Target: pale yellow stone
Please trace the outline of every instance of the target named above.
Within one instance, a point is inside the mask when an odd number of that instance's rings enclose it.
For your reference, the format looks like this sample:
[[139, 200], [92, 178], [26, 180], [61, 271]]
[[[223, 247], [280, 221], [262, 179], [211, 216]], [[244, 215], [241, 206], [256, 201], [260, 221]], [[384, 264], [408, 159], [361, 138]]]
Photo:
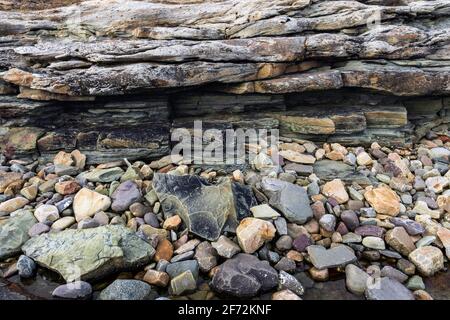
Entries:
[[375, 210], [377, 213], [390, 215], [391, 216], [397, 216], [400, 211], [400, 199], [398, 195], [394, 191], [388, 187], [384, 186], [381, 186], [376, 188], [368, 187], [368, 191], [365, 192], [364, 196], [365, 198]]
[[17, 197], [0, 203], [0, 216], [5, 214], [9, 214], [17, 210], [22, 208], [29, 203], [29, 200], [23, 197]]
[[73, 204], [73, 208], [76, 220], [78, 222], [86, 218], [94, 216], [96, 212], [105, 211], [111, 206], [111, 201], [109, 197], [96, 192], [86, 188], [83, 188], [75, 195]]
[[349, 196], [345, 188], [345, 186], [343, 182], [339, 179], [335, 179], [331, 181], [326, 183], [323, 187], [322, 192], [325, 196], [334, 198], [339, 204], [341, 204], [345, 203], [349, 200]]
[[253, 253], [261, 247], [265, 242], [273, 239], [275, 235], [276, 230], [272, 223], [267, 221], [255, 218], [244, 218], [240, 223], [236, 230], [236, 234], [238, 239], [239, 244], [243, 251], [247, 253]]
[[369, 154], [365, 152], [362, 152], [358, 154], [356, 158], [358, 165], [365, 166], [372, 164], [373, 160], [372, 159], [369, 155]]
[[307, 164], [314, 164], [316, 160], [315, 156], [300, 153], [295, 151], [289, 150], [284, 150], [279, 152], [279, 153], [283, 158], [296, 163]]
[[56, 165], [72, 166], [74, 162], [70, 153], [67, 153], [63, 151], [59, 151], [54, 158], [53, 163]]
[[33, 185], [35, 184], [28, 186], [23, 188], [20, 192], [20, 194], [26, 198], [31, 201], [35, 199], [37, 195], [38, 191], [38, 189], [37, 185]]

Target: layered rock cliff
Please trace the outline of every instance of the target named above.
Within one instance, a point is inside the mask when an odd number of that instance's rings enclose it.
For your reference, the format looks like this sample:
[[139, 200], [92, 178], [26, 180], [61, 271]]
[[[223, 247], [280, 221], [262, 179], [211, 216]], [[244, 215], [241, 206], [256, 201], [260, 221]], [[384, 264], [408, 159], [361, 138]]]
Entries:
[[448, 131], [450, 115], [450, 3], [445, 0], [421, 1], [399, 0], [330, 1], [316, 0], [211, 0], [83, 1], [79, 0], [27, 1], [1, 0], [0, 6], [0, 137], [3, 153], [8, 156], [49, 158], [58, 151], [78, 148], [87, 155], [90, 163], [123, 158], [154, 158], [168, 153], [170, 149], [170, 133], [173, 128], [192, 126], [193, 120], [198, 119], [208, 126], [220, 128], [279, 128], [282, 136], [317, 141], [335, 141], [347, 144], [367, 144], [377, 140], [394, 145], [406, 145], [421, 137], [429, 128], [441, 126], [442, 131]]

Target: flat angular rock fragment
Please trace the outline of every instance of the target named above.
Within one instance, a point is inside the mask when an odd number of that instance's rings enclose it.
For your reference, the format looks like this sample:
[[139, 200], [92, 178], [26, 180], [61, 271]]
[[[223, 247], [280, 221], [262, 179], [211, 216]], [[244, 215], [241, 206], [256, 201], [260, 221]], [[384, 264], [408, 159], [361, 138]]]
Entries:
[[156, 251], [149, 244], [140, 238], [133, 232], [123, 226], [117, 225], [110, 225], [96, 228], [75, 230], [70, 229], [55, 233], [44, 234], [32, 238], [26, 242], [22, 249], [25, 254], [34, 260], [41, 266], [59, 273], [68, 282], [79, 279], [86, 280], [100, 278], [108, 275], [113, 272], [141, 267], [148, 263]]
[[345, 245], [339, 245], [331, 249], [327, 249], [321, 246], [315, 245], [311, 245], [307, 247], [307, 251], [310, 257], [312, 264], [319, 270], [323, 269], [332, 268], [340, 266], [344, 266], [355, 261], [356, 261], [356, 257], [352, 249], [351, 249]]
[[190, 175], [180, 176], [156, 173], [152, 182], [161, 203], [163, 211], [167, 215], [178, 214], [191, 232], [205, 239], [213, 241], [218, 239], [225, 225], [228, 220], [237, 221], [250, 214], [249, 210], [254, 201], [251, 192], [247, 188], [245, 196], [238, 192], [243, 189], [233, 189], [233, 184], [230, 180], [226, 180], [216, 185], [211, 184], [199, 177]]
[[269, 198], [270, 205], [279, 210], [283, 214], [285, 218], [294, 223], [303, 224], [310, 218], [312, 217], [312, 210], [310, 206], [309, 199], [306, 190], [297, 185], [285, 181], [264, 177], [262, 183], [263, 190]]
[[396, 280], [386, 277], [377, 278], [375, 283], [367, 288], [365, 292], [365, 295], [368, 300], [415, 300], [415, 299], [411, 291], [409, 290], [402, 284]]
[[384, 214], [392, 216], [397, 216], [399, 212], [400, 208], [400, 199], [398, 195], [391, 189], [387, 187], [380, 187], [376, 188], [373, 188], [366, 192], [364, 195], [367, 201], [373, 206], [377, 213]]
[[355, 168], [341, 161], [326, 160], [322, 160], [314, 163], [314, 173], [321, 179], [328, 181], [335, 179], [340, 179], [343, 181], [347, 181], [351, 182], [355, 181], [362, 186], [371, 184], [369, 179], [355, 170]]

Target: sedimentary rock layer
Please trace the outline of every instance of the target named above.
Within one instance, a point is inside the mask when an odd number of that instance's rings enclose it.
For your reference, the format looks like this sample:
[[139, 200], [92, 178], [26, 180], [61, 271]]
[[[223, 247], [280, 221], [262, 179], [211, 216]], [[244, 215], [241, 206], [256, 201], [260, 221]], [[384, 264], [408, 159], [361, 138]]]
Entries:
[[129, 1], [29, 1], [25, 3], [11, 0], [2, 0], [0, 4], [0, 92], [0, 138], [4, 142], [2, 150], [16, 155], [49, 157], [58, 150], [78, 148], [87, 154], [90, 161], [119, 158], [127, 154], [130, 158], [159, 156], [169, 151], [170, 130], [183, 126], [190, 128], [194, 120], [203, 120], [204, 125], [222, 130], [229, 128], [278, 128], [283, 136], [320, 141], [339, 141], [348, 144], [369, 143], [376, 139], [384, 139], [395, 145], [410, 143], [413, 130], [420, 136], [433, 126], [448, 125], [448, 99], [450, 88], [450, 4], [445, 0], [422, 1], [369, 1], [283, 0], [217, 1], [213, 0]]
[[[384, 91], [399, 95], [448, 94], [449, 72], [446, 58], [449, 48], [448, 17], [450, 13], [450, 5], [445, 1], [419, 1], [394, 5], [366, 4], [355, 1], [233, 1], [177, 1], [166, 3], [151, 1], [130, 1], [123, 5], [120, 1], [85, 1], [53, 10], [21, 11], [3, 11], [2, 33], [3, 39], [2, 53], [10, 56], [2, 59], [6, 70], [2, 77], [4, 81], [15, 84], [26, 89], [41, 90], [49, 93], [51, 97], [116, 95], [163, 88], [185, 87], [215, 83], [240, 83], [248, 81], [258, 81], [241, 92], [253, 91], [263, 93], [278, 93], [333, 89], [343, 87], [358, 87]], [[40, 100], [45, 97], [23, 89], [22, 96]], [[377, 64], [351, 61], [336, 66], [335, 61], [373, 59]], [[405, 66], [396, 60], [413, 60]], [[314, 69], [310, 74], [304, 74], [305, 69]], [[305, 66], [302, 61], [316, 61]], [[329, 67], [327, 71], [317, 72], [325, 66]], [[60, 1], [49, 5], [62, 5]], [[30, 43], [23, 44], [25, 37]]]

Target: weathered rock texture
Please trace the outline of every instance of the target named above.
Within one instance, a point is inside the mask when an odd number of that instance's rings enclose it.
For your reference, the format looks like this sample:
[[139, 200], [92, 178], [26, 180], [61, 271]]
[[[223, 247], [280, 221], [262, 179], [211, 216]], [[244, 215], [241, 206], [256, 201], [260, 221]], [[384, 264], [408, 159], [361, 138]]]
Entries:
[[205, 0], [87, 1], [78, 0], [26, 1], [5, 0], [0, 2], [0, 143], [3, 153], [26, 157], [49, 156], [60, 150], [79, 149], [88, 156], [88, 163], [119, 158], [154, 158], [168, 152], [171, 127], [189, 126], [193, 119], [202, 119], [207, 125], [221, 129], [255, 127], [280, 129], [283, 136], [323, 141], [335, 141], [351, 144], [369, 143], [377, 139], [396, 145], [408, 144], [414, 129], [419, 137], [430, 127], [449, 124], [450, 116], [450, 32], [450, 3], [445, 0], [421, 1], [397, 0], [355, 1], [295, 0]]
[[[194, 175], [188, 175], [180, 176], [158, 173], [154, 175], [153, 186], [161, 203], [162, 209], [167, 217], [178, 214], [191, 232], [203, 238], [210, 240], [217, 240], [225, 227], [228, 230], [235, 230], [239, 220], [241, 220], [247, 216], [250, 208], [256, 202], [250, 189], [239, 185], [227, 179], [216, 185], [209, 184], [206, 180]], [[235, 192], [238, 187], [240, 192]]]
[[83, 280], [103, 277], [117, 271], [139, 268], [148, 263], [155, 253], [154, 248], [123, 226], [116, 226], [112, 225], [89, 229], [75, 230], [66, 230], [58, 233], [39, 235], [28, 240], [22, 248], [24, 253], [35, 260], [38, 264], [58, 273], [68, 282], [76, 280]]

